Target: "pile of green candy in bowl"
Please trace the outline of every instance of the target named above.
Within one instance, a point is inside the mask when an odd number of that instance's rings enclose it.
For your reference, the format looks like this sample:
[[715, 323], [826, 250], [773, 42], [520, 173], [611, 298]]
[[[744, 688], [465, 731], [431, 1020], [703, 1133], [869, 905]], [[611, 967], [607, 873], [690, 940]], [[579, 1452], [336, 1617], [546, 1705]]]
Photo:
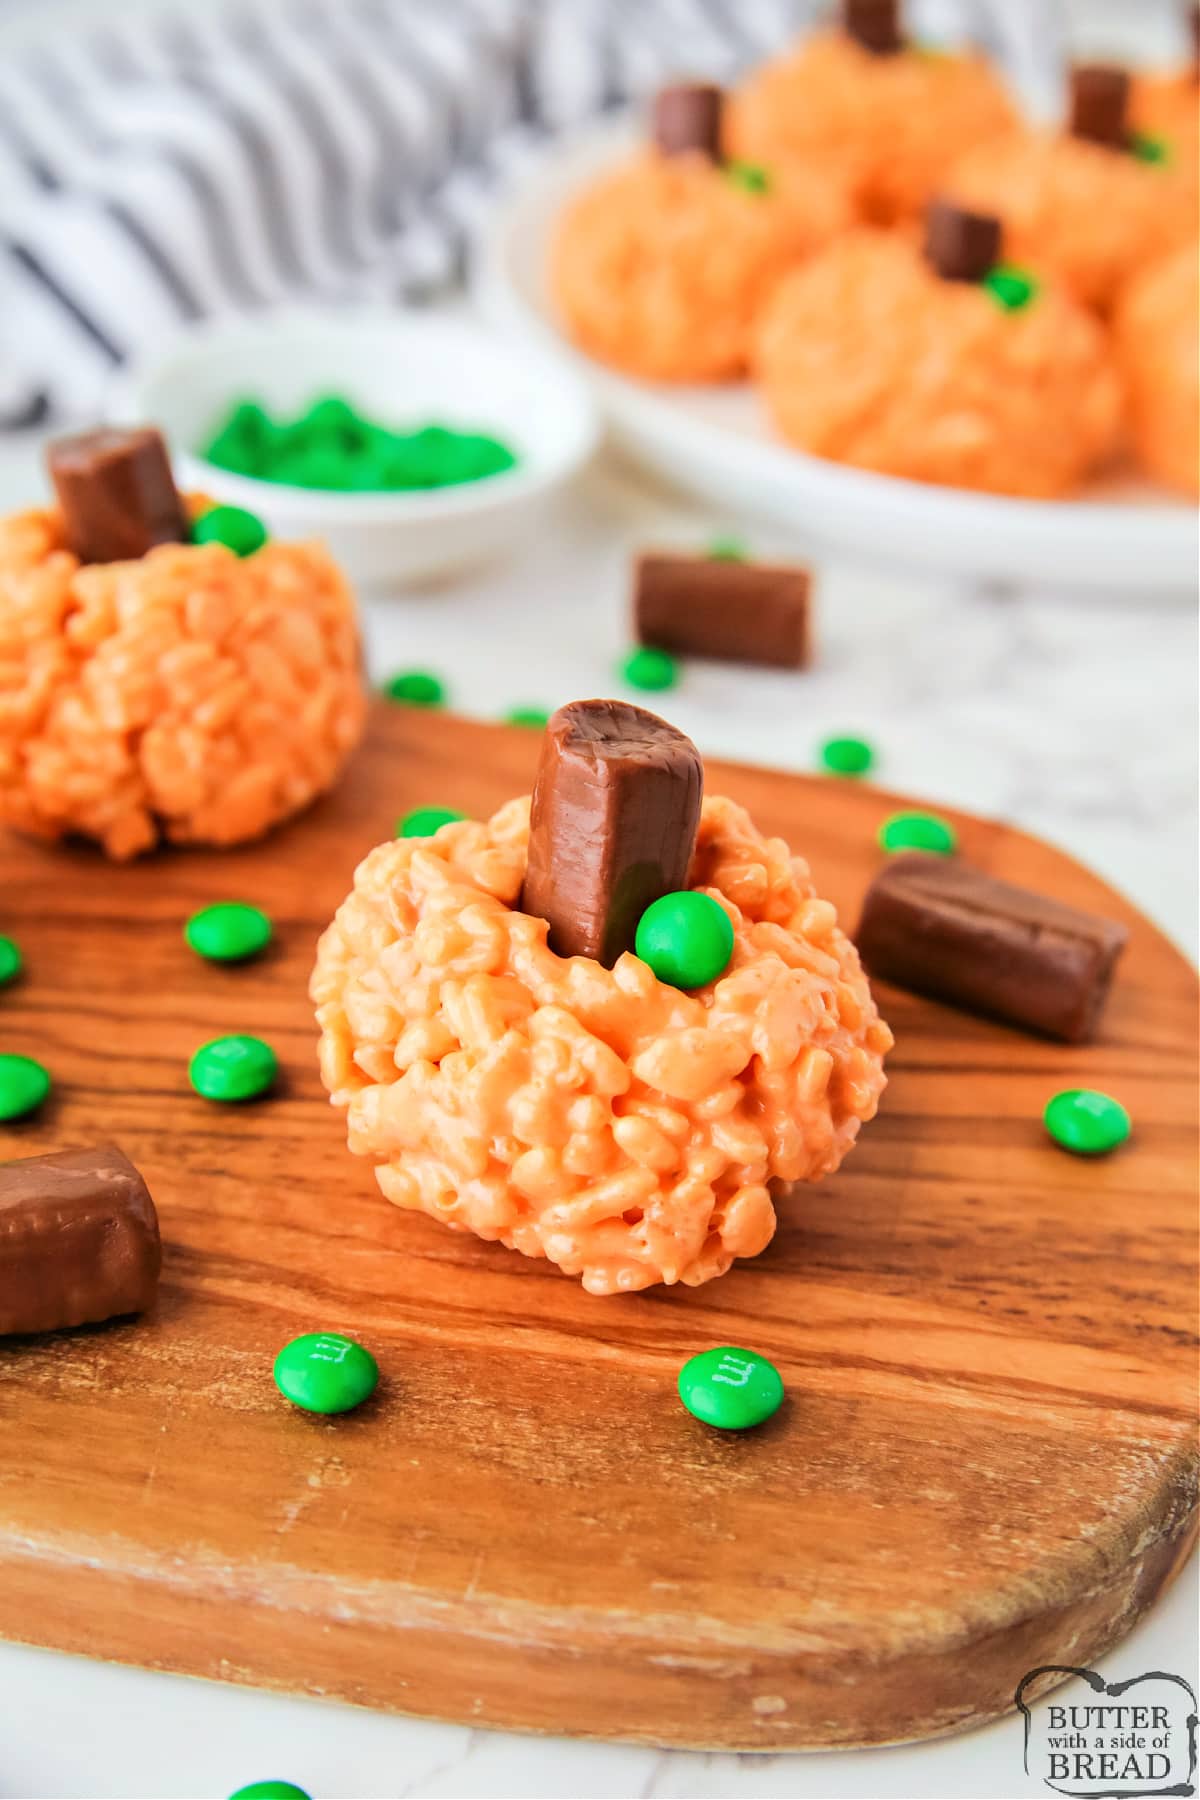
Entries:
[[477, 481], [517, 466], [515, 451], [498, 438], [479, 432], [461, 431], [435, 420], [410, 431], [393, 429], [363, 414], [348, 399], [335, 394], [322, 396], [294, 418], [274, 417], [255, 398], [236, 400], [200, 452], [208, 462], [235, 475], [303, 488], [350, 493], [392, 492], [437, 489]]
[[108, 405], [117, 420], [155, 420], [167, 437], [182, 487], [257, 515], [278, 542], [322, 541], [352, 583], [385, 592], [461, 573], [500, 556], [521, 552], [535, 540], [557, 493], [587, 461], [600, 435], [596, 407], [582, 382], [558, 357], [487, 330], [470, 319], [390, 308], [280, 309], [199, 321], [148, 347], [115, 387]]

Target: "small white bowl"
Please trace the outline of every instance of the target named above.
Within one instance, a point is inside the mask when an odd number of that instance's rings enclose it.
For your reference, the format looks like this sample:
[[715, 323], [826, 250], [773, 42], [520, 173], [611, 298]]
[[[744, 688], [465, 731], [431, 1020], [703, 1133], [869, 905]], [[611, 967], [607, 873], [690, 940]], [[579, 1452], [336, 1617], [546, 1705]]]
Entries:
[[[596, 446], [597, 412], [582, 382], [553, 355], [514, 346], [467, 321], [398, 311], [273, 313], [201, 324], [177, 333], [129, 370], [110, 399], [110, 416], [157, 424], [168, 437], [180, 485], [251, 510], [281, 539], [321, 538], [354, 581], [375, 587], [411, 583], [504, 553], [524, 538], [554, 491], [579, 471]], [[273, 414], [294, 416], [322, 394], [342, 394], [366, 415], [401, 431], [435, 421], [495, 436], [509, 444], [519, 458], [515, 467], [481, 480], [440, 489], [368, 493], [331, 492], [257, 480], [220, 469], [198, 454], [237, 400], [254, 397]]]

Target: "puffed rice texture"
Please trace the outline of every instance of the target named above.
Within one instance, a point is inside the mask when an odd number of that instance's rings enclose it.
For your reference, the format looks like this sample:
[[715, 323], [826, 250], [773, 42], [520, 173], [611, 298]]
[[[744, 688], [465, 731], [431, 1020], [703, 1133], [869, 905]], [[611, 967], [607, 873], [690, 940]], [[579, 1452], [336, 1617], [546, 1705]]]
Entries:
[[0, 521], [0, 823], [50, 838], [75, 833], [96, 839], [112, 859], [129, 859], [161, 843], [229, 845], [254, 838], [306, 805], [332, 784], [365, 727], [366, 699], [353, 597], [336, 565], [320, 546], [270, 543], [243, 560], [221, 545], [161, 545], [139, 560], [83, 566], [65, 544], [57, 511], [31, 510]]
[[794, 49], [756, 69], [734, 96], [728, 112], [727, 131], [731, 153], [777, 166], [836, 157], [848, 172], [859, 220], [889, 226], [916, 218], [936, 192], [942, 173], [955, 155], [1015, 126], [1017, 114], [996, 73], [981, 56], [932, 54], [909, 48], [895, 55], [875, 56], [840, 31], [815, 31]]
[[852, 218], [847, 185], [832, 172], [798, 165], [766, 172], [767, 193], [748, 192], [698, 154], [667, 157], [649, 152], [608, 173], [572, 200], [558, 223], [552, 247], [550, 275], [555, 298], [572, 338], [591, 355], [637, 376], [658, 381], [712, 381], [732, 379], [744, 373], [755, 319], [771, 288], [788, 269], [830, 241]]
[[735, 949], [726, 973], [707, 988], [687, 994], [663, 984], [631, 953], [607, 970], [587, 957], [561, 958], [547, 948], [547, 923], [516, 910], [527, 860], [529, 799], [513, 800], [486, 822], [448, 823], [431, 839], [394, 841], [375, 848], [357, 869], [353, 888], [320, 941], [311, 990], [320, 1029], [320, 1068], [334, 1105], [345, 1110], [351, 1152], [371, 1158], [387, 1199], [533, 1257], [547, 1257], [598, 1295], [667, 1283], [703, 1284], [766, 1247], [776, 1227], [773, 1195], [789, 1183], [816, 1180], [836, 1169], [879, 1103], [891, 1033], [880, 1019], [857, 955], [829, 903], [817, 897], [805, 861], [759, 833], [744, 810], [725, 798], [705, 799], [689, 884], [717, 899], [734, 922]]
[[1138, 459], [1148, 474], [1183, 493], [1200, 494], [1200, 281], [1196, 247], [1192, 244], [1139, 275], [1124, 294], [1114, 319], [1114, 337], [1126, 385], [1129, 430]]
[[1092, 316], [1051, 283], [1043, 283], [1031, 304], [1009, 312], [979, 285], [941, 280], [902, 236], [859, 229], [782, 283], [763, 314], [755, 369], [766, 408], [783, 436], [803, 450], [831, 460], [916, 481], [1040, 498], [1068, 493], [1113, 455], [1121, 410], [1119, 384], [1102, 328]]
[[1083, 304], [1106, 316], [1131, 278], [1173, 248], [1195, 238], [1197, 227], [1194, 185], [1190, 186], [1181, 168], [1147, 164], [1130, 155], [1058, 132], [1015, 132], [967, 151], [947, 172], [943, 191], [950, 200], [1001, 219], [1005, 259], [1054, 277]]

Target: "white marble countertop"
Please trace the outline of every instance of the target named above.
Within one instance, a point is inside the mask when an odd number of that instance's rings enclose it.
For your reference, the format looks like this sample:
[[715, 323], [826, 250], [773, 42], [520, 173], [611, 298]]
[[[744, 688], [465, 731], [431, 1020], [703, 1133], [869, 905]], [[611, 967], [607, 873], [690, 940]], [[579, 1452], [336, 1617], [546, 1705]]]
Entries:
[[[1196, 943], [1196, 628], [1193, 608], [1176, 603], [1100, 602], [1048, 592], [995, 592], [836, 565], [817, 568], [818, 664], [802, 676], [692, 664], [677, 691], [653, 701], [711, 753], [798, 769], [814, 768], [816, 745], [836, 731], [863, 734], [877, 747], [879, 781], [910, 794], [1004, 818], [1058, 842], [1121, 887], [1193, 955]], [[1028, 1795], [1044, 1790], [1023, 1772], [1019, 1721], [932, 1745], [814, 1757], [708, 1756], [516, 1736], [408, 1720], [117, 1668], [0, 1645], [0, 1800], [21, 1796], [217, 1796], [266, 1775], [288, 1776], [317, 1796], [541, 1796]], [[737, 533], [762, 555], [792, 549], [736, 519], [706, 516], [610, 462], [594, 470], [520, 559], [437, 590], [366, 601], [370, 664], [376, 678], [406, 666], [443, 672], [456, 709], [479, 717], [616, 689], [613, 669], [625, 645], [628, 553], [648, 543], [705, 544], [715, 533]], [[1101, 1666], [1111, 1681], [1155, 1667], [1192, 1674], [1196, 1658], [1195, 1565], [1150, 1619]], [[40, 493], [35, 444], [0, 446], [0, 508]]]

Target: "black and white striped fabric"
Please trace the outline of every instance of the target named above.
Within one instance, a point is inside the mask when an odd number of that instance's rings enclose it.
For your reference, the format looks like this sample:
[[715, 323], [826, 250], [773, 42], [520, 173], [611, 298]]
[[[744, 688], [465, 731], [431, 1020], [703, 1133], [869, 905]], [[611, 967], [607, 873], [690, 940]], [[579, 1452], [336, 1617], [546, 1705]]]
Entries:
[[[92, 413], [115, 366], [175, 322], [302, 299], [326, 302], [421, 298], [438, 292], [460, 275], [472, 228], [497, 178], [513, 174], [549, 134], [623, 102], [682, 69], [727, 80], [795, 35], [822, 7], [819, 0], [236, 0], [128, 8], [114, 0], [0, 60], [0, 428]], [[1043, 44], [1055, 6], [1045, 0], [917, 0], [928, 29], [946, 36], [968, 31], [998, 52], [1021, 53], [1022, 22], [1037, 14]]]

